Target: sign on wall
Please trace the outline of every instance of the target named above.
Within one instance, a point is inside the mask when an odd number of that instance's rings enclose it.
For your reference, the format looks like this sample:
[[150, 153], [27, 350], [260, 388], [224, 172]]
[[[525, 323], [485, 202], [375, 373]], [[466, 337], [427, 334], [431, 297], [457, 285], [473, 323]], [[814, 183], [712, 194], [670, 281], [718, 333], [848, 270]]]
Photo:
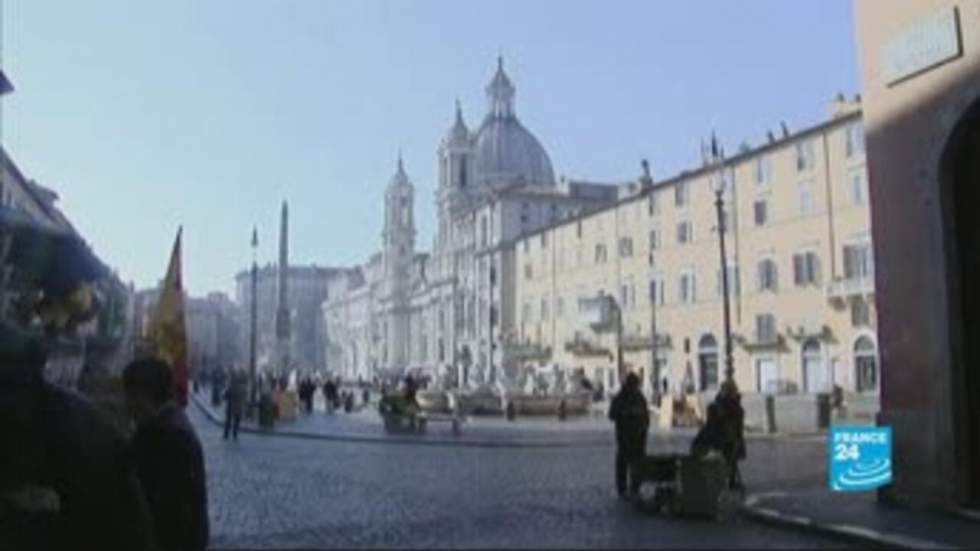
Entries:
[[942, 10], [927, 18], [922, 20], [893, 37], [885, 44], [882, 57], [883, 73], [887, 85], [893, 85], [963, 55], [958, 12], [955, 5]]

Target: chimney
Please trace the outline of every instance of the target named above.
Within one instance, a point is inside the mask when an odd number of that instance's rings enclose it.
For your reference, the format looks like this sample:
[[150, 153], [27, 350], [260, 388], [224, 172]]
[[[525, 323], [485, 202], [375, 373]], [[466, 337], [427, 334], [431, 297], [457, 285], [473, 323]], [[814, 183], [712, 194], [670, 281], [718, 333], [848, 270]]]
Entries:
[[785, 122], [781, 121], [780, 123], [783, 136], [783, 138], [788, 138], [790, 134], [788, 127]]
[[768, 141], [770, 144], [775, 142], [775, 138], [774, 134], [771, 130], [767, 130], [767, 135]]
[[853, 99], [849, 100], [840, 92], [831, 103], [830, 106], [830, 113], [831, 119], [835, 119], [844, 116], [848, 115], [861, 109], [861, 99], [859, 94], [854, 95]]

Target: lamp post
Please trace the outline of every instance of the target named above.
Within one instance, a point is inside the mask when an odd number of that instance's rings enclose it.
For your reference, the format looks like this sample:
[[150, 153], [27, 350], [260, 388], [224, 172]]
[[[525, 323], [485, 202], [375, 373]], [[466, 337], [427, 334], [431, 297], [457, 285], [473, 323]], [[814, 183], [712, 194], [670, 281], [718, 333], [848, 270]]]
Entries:
[[253, 226], [253, 234], [251, 243], [252, 251], [251, 285], [250, 316], [250, 361], [249, 365], [250, 381], [250, 395], [249, 402], [253, 407], [256, 402], [257, 385], [256, 376], [256, 341], [257, 337], [256, 333], [257, 329], [257, 269], [256, 252], [258, 244], [257, 228]]
[[718, 174], [713, 183], [713, 190], [715, 194], [715, 204], [718, 223], [722, 282], [725, 342], [725, 381], [733, 383], [734, 367], [732, 353], [732, 342], [730, 312], [730, 298], [725, 241], [726, 228], [725, 224], [723, 195], [725, 190], [724, 153], [717, 143], [716, 137], [712, 135], [711, 149], [712, 161], [718, 168]]

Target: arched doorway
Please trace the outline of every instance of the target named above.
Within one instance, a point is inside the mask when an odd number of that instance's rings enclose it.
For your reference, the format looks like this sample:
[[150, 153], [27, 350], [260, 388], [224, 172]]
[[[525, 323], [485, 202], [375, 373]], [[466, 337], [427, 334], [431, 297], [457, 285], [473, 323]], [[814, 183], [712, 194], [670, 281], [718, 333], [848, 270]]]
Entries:
[[977, 206], [980, 202], [980, 100], [976, 100], [960, 121], [950, 137], [940, 165], [941, 177], [941, 193], [949, 307], [949, 334], [951, 354], [954, 424], [956, 449], [950, 451], [963, 462], [959, 467], [965, 490], [964, 499], [974, 504], [980, 503], [980, 371], [977, 367], [980, 362], [980, 242], [980, 219], [977, 215]]
[[804, 344], [802, 348], [802, 359], [804, 392], [811, 393], [824, 392], [828, 389], [827, 380], [827, 371], [819, 341], [812, 339], [808, 339]]
[[858, 338], [855, 342], [853, 349], [853, 359], [855, 371], [855, 390], [860, 393], [870, 393], [877, 392], [878, 388], [878, 374], [877, 355], [875, 343], [870, 337], [865, 335]]
[[699, 339], [698, 348], [698, 356], [700, 391], [710, 390], [718, 387], [719, 382], [718, 377], [718, 349], [716, 339], [710, 334], [706, 334]]

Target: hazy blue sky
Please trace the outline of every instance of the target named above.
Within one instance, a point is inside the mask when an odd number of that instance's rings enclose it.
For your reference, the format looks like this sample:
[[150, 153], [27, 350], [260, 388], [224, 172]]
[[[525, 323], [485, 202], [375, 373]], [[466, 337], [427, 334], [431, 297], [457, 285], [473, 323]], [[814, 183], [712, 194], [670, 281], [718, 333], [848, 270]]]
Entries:
[[433, 202], [437, 144], [452, 122], [454, 99], [460, 98], [468, 125], [477, 126], [486, 110], [483, 88], [492, 75], [499, 51], [517, 88], [517, 113], [548, 150], [558, 174], [601, 181], [621, 181], [639, 175], [639, 158], [649, 156], [655, 177], [666, 177], [697, 163], [699, 140], [714, 128], [730, 149], [744, 139], [756, 144], [783, 119], [794, 129], [826, 118], [829, 100], [839, 91], [858, 92], [851, 3], [844, 0], [791, 0], [486, 1], [168, 0], [164, 2], [11, 0], [3, 2], [2, 63], [17, 90], [3, 99], [3, 142], [24, 173], [60, 193], [64, 210], [104, 259], [142, 287], [162, 278], [176, 226], [184, 224], [184, 274], [190, 291], [233, 290], [233, 273], [250, 265], [250, 227], [259, 224], [261, 262], [274, 260], [279, 200], [290, 199], [292, 260], [342, 266], [361, 261], [379, 246], [383, 189], [394, 170], [399, 147], [415, 185], [421, 247], [429, 249], [435, 225]]

